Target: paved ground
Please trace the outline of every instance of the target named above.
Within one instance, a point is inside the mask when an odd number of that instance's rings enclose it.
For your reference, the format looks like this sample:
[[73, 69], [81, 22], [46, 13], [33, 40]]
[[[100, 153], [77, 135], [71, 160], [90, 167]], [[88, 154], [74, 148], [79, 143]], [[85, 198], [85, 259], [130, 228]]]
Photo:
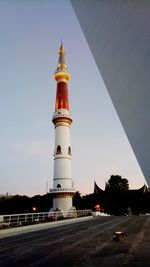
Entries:
[[[117, 267], [119, 266], [146, 267], [150, 266], [150, 217], [117, 217], [105, 217], [93, 218], [86, 221], [82, 221], [70, 224], [64, 224], [57, 227], [53, 227], [16, 235], [2, 238], [0, 240], [0, 266], [4, 267], [8, 266], [17, 267], [28, 266], [71, 267]], [[125, 236], [119, 241], [113, 241], [112, 237], [115, 231], [125, 231]]]

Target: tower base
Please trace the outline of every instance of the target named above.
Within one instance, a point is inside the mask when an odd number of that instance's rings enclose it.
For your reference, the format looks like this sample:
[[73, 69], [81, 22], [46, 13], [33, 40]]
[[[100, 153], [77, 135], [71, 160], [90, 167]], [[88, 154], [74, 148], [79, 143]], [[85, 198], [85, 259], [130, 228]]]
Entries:
[[54, 194], [53, 199], [53, 206], [50, 211], [51, 212], [55, 212], [56, 217], [57, 215], [57, 213], [64, 218], [76, 218], [77, 216], [76, 208], [72, 206], [72, 199], [74, 194], [64, 194], [60, 193], [62, 194]]
[[72, 195], [65, 195], [67, 194], [63, 195], [61, 193], [61, 196], [57, 195], [58, 196], [54, 196], [53, 201], [53, 210], [58, 209], [63, 211], [64, 212], [68, 212], [72, 207]]

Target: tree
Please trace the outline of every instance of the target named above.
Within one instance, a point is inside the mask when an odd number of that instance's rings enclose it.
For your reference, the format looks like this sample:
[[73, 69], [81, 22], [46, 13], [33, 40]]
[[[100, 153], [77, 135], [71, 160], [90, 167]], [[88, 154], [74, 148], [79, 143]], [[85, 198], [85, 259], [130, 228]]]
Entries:
[[118, 175], [112, 175], [106, 184], [105, 191], [107, 196], [105, 206], [105, 211], [110, 214], [115, 215], [125, 215], [127, 211], [128, 205], [127, 198], [126, 200], [128, 189], [129, 191], [129, 184], [127, 179], [122, 177]]
[[52, 206], [52, 197], [50, 194], [46, 194], [42, 196], [38, 195], [36, 195], [32, 197], [23, 196], [19, 195], [11, 195], [5, 194], [7, 195], [1, 195], [0, 198], [0, 214], [13, 214], [28, 213], [33, 212], [33, 207], [35, 207], [37, 212], [48, 212]]
[[120, 177], [122, 176], [116, 175], [111, 175], [111, 176], [107, 183], [106, 184], [105, 191], [114, 193], [119, 192], [121, 192], [129, 190], [129, 184], [127, 179], [125, 178]]
[[83, 204], [82, 201], [83, 203], [82, 199], [81, 194], [79, 191], [76, 191], [75, 195], [73, 197], [73, 206], [75, 206], [77, 210], [78, 209], [82, 209], [83, 208]]

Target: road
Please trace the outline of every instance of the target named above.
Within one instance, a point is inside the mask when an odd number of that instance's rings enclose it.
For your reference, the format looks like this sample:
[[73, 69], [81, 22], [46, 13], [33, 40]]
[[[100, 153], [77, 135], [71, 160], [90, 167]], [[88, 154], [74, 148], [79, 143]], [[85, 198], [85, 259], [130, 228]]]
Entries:
[[[73, 223], [74, 224], [66, 224], [53, 228], [49, 228], [21, 234], [17, 234], [13, 236], [5, 237], [0, 239], [0, 266], [4, 267], [9, 266], [14, 267], [32, 266], [67, 267], [117, 267], [119, 266], [146, 267], [150, 266], [150, 216], [136, 217], [117, 217], [113, 216], [111, 217], [103, 217], [93, 218], [86, 221]], [[115, 231], [124, 231], [125, 235], [118, 241], [114, 241], [112, 237], [113, 237]]]

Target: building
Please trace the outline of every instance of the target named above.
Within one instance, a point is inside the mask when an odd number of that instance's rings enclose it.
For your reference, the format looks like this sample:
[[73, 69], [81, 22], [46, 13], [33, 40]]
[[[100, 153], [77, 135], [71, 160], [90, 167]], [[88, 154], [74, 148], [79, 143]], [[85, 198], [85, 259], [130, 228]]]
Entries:
[[113, 215], [138, 215], [141, 213], [146, 214], [144, 213], [150, 212], [150, 192], [149, 188], [145, 185], [138, 189], [130, 190], [123, 190], [116, 188], [114, 192], [111, 187], [111, 190], [108, 190], [107, 185], [103, 191], [94, 181], [94, 192], [95, 202], [96, 206], [100, 206], [102, 210], [106, 213]]
[[73, 121], [71, 115], [69, 106], [68, 87], [68, 80], [70, 79], [70, 75], [67, 69], [67, 66], [65, 62], [65, 52], [63, 44], [61, 43], [59, 54], [59, 58], [57, 68], [54, 75], [57, 85], [55, 109], [52, 119], [55, 129], [55, 138], [54, 161], [54, 169], [53, 184], [53, 188], [49, 190], [53, 197], [53, 204], [52, 211], [61, 211], [65, 213], [65, 214], [74, 210], [72, 203], [72, 199], [75, 192], [75, 187], [74, 189], [71, 173], [71, 155], [72, 153], [70, 141], [70, 129], [72, 121]]
[[150, 70], [150, 1], [144, 0], [125, 0], [104, 0], [81, 0], [71, 0], [72, 5], [79, 21], [92, 53], [113, 103], [117, 112], [136, 157], [146, 179], [148, 184], [150, 185], [150, 144], [149, 140], [150, 134], [150, 118], [149, 114], [150, 108], [150, 77], [149, 79]]

